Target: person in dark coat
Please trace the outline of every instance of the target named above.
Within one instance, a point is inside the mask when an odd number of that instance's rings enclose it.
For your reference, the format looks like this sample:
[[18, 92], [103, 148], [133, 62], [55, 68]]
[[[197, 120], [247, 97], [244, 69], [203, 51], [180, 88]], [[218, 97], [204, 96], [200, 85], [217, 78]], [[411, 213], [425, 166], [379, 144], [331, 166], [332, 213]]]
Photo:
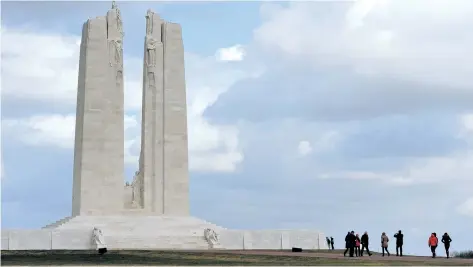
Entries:
[[326, 241], [328, 246], [328, 249], [330, 249], [331, 243], [330, 239], [328, 238], [330, 237], [326, 237]]
[[345, 238], [345, 244], [346, 242], [345, 247], [346, 248], [344, 252], [344, 256], [346, 256], [346, 254], [349, 250], [350, 249], [349, 244], [349, 240], [350, 232], [348, 232]]
[[351, 231], [350, 233], [349, 231], [345, 239], [346, 243], [346, 249], [344, 253], [344, 256], [346, 256], [346, 254], [349, 250], [349, 255], [350, 257], [354, 257], [354, 254], [356, 242], [356, 237], [354, 231]]
[[367, 232], [365, 231], [361, 238], [361, 242], [362, 248], [361, 246], [361, 251], [360, 255], [363, 256], [363, 253], [366, 247], [366, 250], [369, 256], [371, 256], [372, 255], [370, 251], [369, 250], [369, 237]]
[[442, 237], [441, 242], [444, 243], [446, 254], [447, 258], [449, 258], [449, 252], [450, 244], [452, 241], [452, 240], [448, 234], [449, 233], [445, 233]]
[[400, 229], [398, 232], [399, 233], [394, 234], [394, 236], [396, 239], [396, 256], [400, 256], [402, 257], [403, 238], [404, 237]]
[[334, 250], [334, 238], [332, 237], [330, 237], [331, 245], [331, 249]]

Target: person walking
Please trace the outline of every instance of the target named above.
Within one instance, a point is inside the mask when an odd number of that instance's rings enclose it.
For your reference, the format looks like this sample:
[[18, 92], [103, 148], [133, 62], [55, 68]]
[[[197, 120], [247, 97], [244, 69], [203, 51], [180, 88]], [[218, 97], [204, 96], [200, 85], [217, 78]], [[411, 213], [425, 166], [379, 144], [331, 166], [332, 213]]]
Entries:
[[382, 254], [383, 258], [385, 254], [385, 252], [386, 250], [387, 256], [390, 256], [390, 254], [388, 250], [388, 247], [389, 239], [385, 232], [383, 232], [381, 236], [381, 240]]
[[345, 258], [346, 254], [349, 250], [350, 249], [349, 244], [349, 240], [350, 232], [348, 232], [345, 238], [345, 246], [346, 248], [344, 252], [344, 256]]
[[361, 238], [361, 246], [362, 244], [361, 251], [361, 255], [362, 257], [365, 249], [370, 257], [372, 255], [369, 250], [369, 237], [367, 232], [365, 231]]
[[404, 237], [400, 229], [394, 236], [396, 239], [396, 256], [404, 256], [402, 255], [403, 237]]
[[328, 247], [329, 250], [331, 246], [331, 242], [329, 238], [329, 237], [326, 237], [326, 240]]
[[449, 233], [444, 233], [444, 235], [442, 237], [441, 242], [444, 243], [446, 254], [447, 258], [449, 258], [449, 252], [450, 244], [452, 241], [452, 240], [448, 234]]
[[438, 245], [438, 239], [435, 232], [434, 233], [433, 232], [429, 238], [428, 243], [428, 244], [431, 249], [432, 254], [432, 258], [435, 258], [436, 256], [436, 249]]
[[361, 256], [361, 252], [360, 248], [361, 242], [358, 234], [356, 234], [355, 239], [355, 253], [356, 257], [360, 257]]
[[334, 238], [332, 237], [330, 237], [331, 245], [331, 249], [334, 250]]
[[354, 231], [351, 231], [350, 233], [349, 231], [345, 239], [346, 243], [346, 249], [344, 252], [344, 256], [346, 256], [346, 254], [349, 250], [349, 255], [350, 257], [354, 257], [354, 250], [356, 241], [355, 240], [355, 236]]

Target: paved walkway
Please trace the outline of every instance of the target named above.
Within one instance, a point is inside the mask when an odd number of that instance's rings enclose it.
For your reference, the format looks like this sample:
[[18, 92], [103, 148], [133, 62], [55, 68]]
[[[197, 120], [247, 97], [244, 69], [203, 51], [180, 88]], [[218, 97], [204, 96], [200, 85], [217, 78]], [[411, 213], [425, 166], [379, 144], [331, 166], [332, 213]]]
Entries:
[[441, 263], [444, 262], [464, 264], [469, 263], [473, 264], [473, 259], [454, 258], [450, 258], [440, 257], [434, 258], [426, 256], [408, 256], [398, 257], [393, 255], [389, 256], [381, 257], [383, 256], [375, 254], [372, 256], [354, 257], [352, 258], [348, 257], [344, 257], [342, 253], [313, 252], [304, 252], [296, 253], [288, 251], [260, 250], [222, 250], [220, 251], [213, 251], [220, 253], [227, 253], [247, 255], [268, 255], [283, 256], [306, 257], [319, 257], [336, 259], [359, 260], [391, 261], [423, 262], [430, 262], [434, 263], [437, 262]]

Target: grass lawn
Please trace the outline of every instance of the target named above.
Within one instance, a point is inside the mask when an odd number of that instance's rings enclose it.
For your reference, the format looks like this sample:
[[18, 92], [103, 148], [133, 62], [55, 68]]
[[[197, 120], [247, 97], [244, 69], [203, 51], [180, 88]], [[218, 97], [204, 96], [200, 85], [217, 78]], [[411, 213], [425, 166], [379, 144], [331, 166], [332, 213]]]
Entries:
[[38, 265], [48, 266], [49, 265], [80, 265], [84, 266], [91, 265], [161, 265], [226, 265], [231, 266], [240, 265], [257, 265], [261, 266], [266, 265], [282, 266], [293, 265], [348, 265], [371, 266], [389, 265], [406, 266], [418, 265], [445, 266], [472, 266], [472, 262], [464, 262], [440, 260], [436, 261], [429, 260], [421, 261], [417, 260], [411, 261], [407, 258], [402, 259], [391, 257], [389, 259], [376, 256], [369, 258], [347, 258], [333, 257], [332, 251], [323, 251], [304, 255], [295, 253], [290, 255], [260, 255], [236, 253], [228, 253], [224, 251], [214, 252], [210, 251], [200, 252], [174, 251], [110, 251], [106, 254], [102, 256], [97, 255], [97, 251], [1, 251], [2, 266], [27, 265], [31, 266]]

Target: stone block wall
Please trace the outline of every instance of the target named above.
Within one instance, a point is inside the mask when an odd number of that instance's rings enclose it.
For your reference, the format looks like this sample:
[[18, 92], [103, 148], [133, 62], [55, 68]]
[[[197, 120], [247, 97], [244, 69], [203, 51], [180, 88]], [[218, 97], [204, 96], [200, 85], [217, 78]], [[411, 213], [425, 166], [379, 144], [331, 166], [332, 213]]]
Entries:
[[[327, 249], [327, 245], [323, 234], [316, 231], [279, 230], [244, 231], [242, 230], [224, 230], [219, 232], [219, 245], [215, 247], [219, 249], [236, 250], [289, 250], [293, 247], [298, 247], [308, 250]], [[65, 230], [42, 229], [40, 230], [20, 230], [2, 231], [2, 237], [1, 250], [85, 250], [96, 249], [92, 239], [92, 230], [77, 229]], [[200, 249], [208, 249], [203, 234], [191, 235], [146, 236], [142, 235], [115, 235], [109, 236], [105, 233], [105, 240], [109, 249]]]

